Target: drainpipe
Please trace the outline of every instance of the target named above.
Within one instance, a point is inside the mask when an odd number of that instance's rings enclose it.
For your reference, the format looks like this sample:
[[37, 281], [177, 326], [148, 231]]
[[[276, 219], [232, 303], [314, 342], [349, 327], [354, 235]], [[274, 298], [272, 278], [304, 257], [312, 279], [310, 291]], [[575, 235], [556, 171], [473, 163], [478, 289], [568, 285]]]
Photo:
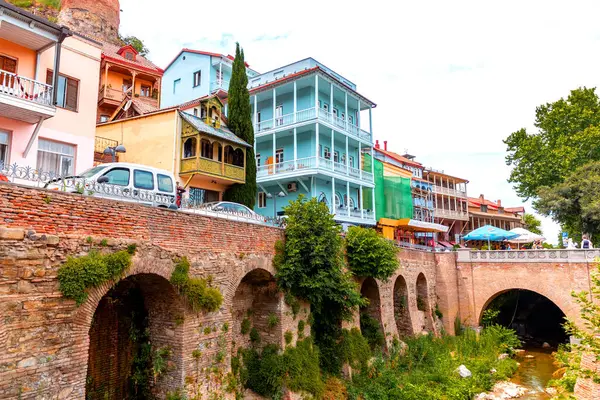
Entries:
[[65, 38], [71, 36], [72, 32], [68, 29], [63, 27], [60, 32], [58, 40], [56, 44], [55, 57], [54, 63], [53, 86], [53, 95], [52, 104], [56, 106], [57, 104], [57, 89], [59, 81], [59, 76], [60, 60], [62, 44]]

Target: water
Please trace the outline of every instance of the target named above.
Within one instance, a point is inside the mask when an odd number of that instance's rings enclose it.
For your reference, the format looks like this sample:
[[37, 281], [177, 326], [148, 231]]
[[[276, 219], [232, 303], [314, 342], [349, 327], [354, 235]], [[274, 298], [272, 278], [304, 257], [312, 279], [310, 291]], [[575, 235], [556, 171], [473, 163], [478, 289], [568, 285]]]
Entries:
[[554, 359], [552, 355], [553, 349], [527, 348], [526, 351], [518, 355], [516, 359], [520, 364], [518, 369], [511, 381], [527, 389], [527, 393], [519, 399], [534, 400], [544, 400], [552, 398], [544, 390], [549, 380], [553, 379], [552, 375], [557, 368], [553, 363]]

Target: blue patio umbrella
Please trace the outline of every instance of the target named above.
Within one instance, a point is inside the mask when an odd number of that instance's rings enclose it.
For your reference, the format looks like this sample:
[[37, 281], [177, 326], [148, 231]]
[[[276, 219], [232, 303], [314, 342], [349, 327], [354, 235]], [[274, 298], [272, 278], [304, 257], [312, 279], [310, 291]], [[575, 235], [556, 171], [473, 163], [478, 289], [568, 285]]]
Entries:
[[465, 241], [480, 240], [485, 241], [483, 240], [488, 240], [488, 248], [490, 248], [490, 241], [501, 241], [513, 239], [519, 236], [519, 235], [513, 232], [508, 231], [489, 225], [484, 226], [472, 231], [463, 238]]

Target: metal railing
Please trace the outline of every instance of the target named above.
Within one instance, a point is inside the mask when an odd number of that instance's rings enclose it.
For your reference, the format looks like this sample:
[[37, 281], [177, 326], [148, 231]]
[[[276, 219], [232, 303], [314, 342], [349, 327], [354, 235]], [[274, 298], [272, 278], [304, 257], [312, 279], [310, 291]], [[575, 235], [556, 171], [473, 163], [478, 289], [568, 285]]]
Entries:
[[255, 124], [255, 132], [259, 133], [276, 128], [283, 127], [317, 118], [322, 121], [328, 123], [353, 136], [365, 140], [371, 140], [371, 135], [357, 126], [341, 118], [322, 108], [316, 109], [315, 107], [275, 117], [274, 119], [261, 121]]
[[52, 106], [53, 92], [53, 87], [44, 83], [33, 80], [4, 70], [0, 70], [0, 94], [6, 94], [18, 98], [30, 101], [47, 106]]
[[265, 217], [253, 212], [246, 213], [229, 210], [215, 210], [204, 204], [199, 204], [191, 199], [187, 198], [178, 199], [174, 194], [130, 188], [125, 186], [94, 181], [77, 176], [69, 176], [61, 175], [51, 171], [45, 171], [27, 166], [20, 166], [16, 164], [6, 164], [0, 163], [0, 182], [6, 184], [16, 184], [50, 190], [127, 202], [131, 202], [158, 207], [167, 208], [181, 212], [191, 213], [237, 221], [280, 227], [284, 226], [284, 220], [280, 218]]
[[431, 252], [444, 252], [451, 251], [446, 248], [438, 247], [434, 247], [416, 244], [411, 243], [402, 241], [393, 241], [396, 246], [401, 248], [415, 250]]
[[[317, 157], [307, 157], [305, 158], [297, 159], [274, 164], [267, 164], [257, 167], [257, 178], [280, 174], [283, 174], [306, 169], [317, 168]], [[344, 164], [335, 162], [327, 158], [319, 157], [319, 163], [318, 168], [321, 169], [335, 172], [344, 175], [360, 179], [360, 170], [352, 167], [348, 167]], [[369, 182], [373, 182], [373, 174], [366, 171], [362, 171], [362, 180]]]

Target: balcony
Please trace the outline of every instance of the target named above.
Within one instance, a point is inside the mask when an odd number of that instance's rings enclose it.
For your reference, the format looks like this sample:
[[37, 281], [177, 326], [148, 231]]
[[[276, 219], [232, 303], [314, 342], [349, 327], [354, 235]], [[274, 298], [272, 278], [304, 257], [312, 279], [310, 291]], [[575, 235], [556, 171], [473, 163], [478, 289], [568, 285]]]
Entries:
[[315, 120], [329, 126], [337, 131], [345, 133], [353, 137], [364, 141], [371, 142], [371, 135], [357, 126], [342, 119], [324, 109], [319, 108], [317, 114], [317, 108], [311, 108], [284, 115], [276, 118], [259, 122], [254, 127], [257, 135], [268, 133], [270, 131], [305, 122]]
[[366, 183], [373, 183], [373, 173], [364, 171], [335, 162], [329, 159], [319, 157], [317, 167], [317, 157], [308, 157], [274, 164], [261, 165], [257, 169], [257, 180], [262, 182], [270, 180], [274, 177], [296, 176], [305, 172], [311, 172], [313, 173], [317, 171], [333, 173], [363, 181]]
[[467, 193], [466, 192], [455, 189], [448, 188], [436, 185], [432, 185], [433, 191], [432, 189], [433, 193], [439, 194], [443, 194], [457, 197], [461, 197], [465, 198], [467, 197]]
[[125, 97], [131, 91], [125, 92], [118, 89], [114, 89], [107, 87], [102, 86], [99, 92], [98, 100], [100, 105], [101, 105], [107, 102], [117, 105], [121, 103]]
[[33, 80], [4, 70], [0, 70], [0, 115], [9, 118], [23, 121], [29, 123], [36, 123], [43, 119], [49, 118], [54, 116], [56, 112], [56, 108], [52, 105], [53, 93], [53, 87], [44, 83]]
[[208, 174], [212, 176], [219, 177], [237, 183], [245, 183], [245, 168], [222, 162], [202, 157], [193, 157], [189, 158], [185, 158], [181, 160], [180, 170], [180, 174], [193, 174], [197, 173], [202, 174]]
[[376, 222], [375, 217], [375, 213], [371, 210], [365, 209], [361, 210], [357, 208], [351, 209], [349, 213], [346, 207], [337, 208], [334, 218], [336, 221], [343, 222], [363, 224], [375, 225]]
[[436, 208], [434, 212], [434, 216], [437, 218], [444, 218], [458, 220], [462, 220], [466, 221], [469, 219], [469, 215], [466, 211], [448, 210], [440, 209]]
[[229, 81], [222, 79], [218, 79], [218, 80], [211, 82], [210, 88], [211, 92], [212, 93], [213, 93], [220, 90], [227, 92], [229, 87]]

